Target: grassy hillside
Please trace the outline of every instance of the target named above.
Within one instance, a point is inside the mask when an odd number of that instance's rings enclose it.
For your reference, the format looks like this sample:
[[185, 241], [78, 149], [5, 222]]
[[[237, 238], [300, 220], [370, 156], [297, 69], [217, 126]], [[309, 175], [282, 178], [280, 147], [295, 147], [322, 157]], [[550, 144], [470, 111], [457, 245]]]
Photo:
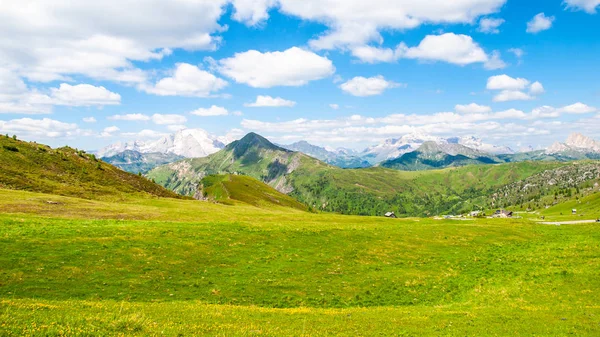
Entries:
[[[600, 218], [600, 193], [597, 192], [580, 198], [572, 197], [558, 204], [545, 209], [540, 210], [537, 214], [537, 216], [544, 216], [547, 221], [568, 221], [591, 220]], [[577, 210], [576, 214], [572, 214], [572, 208]]]
[[295, 189], [291, 194], [299, 200], [319, 209], [348, 214], [373, 215], [381, 215], [388, 211], [393, 211], [397, 214], [420, 216], [463, 213], [474, 209], [487, 208], [501, 205], [489, 197], [501, 187], [515, 181], [519, 181], [537, 173], [565, 165], [560, 163], [541, 163], [523, 162], [498, 165], [480, 165], [440, 170], [408, 172], [377, 168], [354, 170], [343, 170], [334, 168], [318, 171], [302, 167], [294, 172], [289, 179]]
[[123, 197], [132, 194], [140, 194], [167, 197], [179, 197], [175, 194], [143, 177], [125, 172], [113, 166], [98, 160], [95, 156], [67, 147], [53, 149], [45, 145], [29, 142], [24, 142], [0, 135], [0, 188], [5, 188], [49, 193], [61, 195], [75, 196], [89, 199], [106, 197], [110, 198]]
[[494, 336], [498, 335], [593, 336], [599, 332], [600, 308], [597, 301], [600, 284], [599, 271], [600, 228], [594, 224], [559, 226], [540, 225], [523, 220], [484, 219], [469, 221], [418, 219], [394, 219], [317, 214], [281, 208], [258, 208], [241, 203], [231, 206], [187, 200], [141, 198], [115, 203], [0, 189], [0, 335], [226, 335], [230, 336], [333, 335], [399, 335]]
[[199, 193], [203, 198], [220, 202], [226, 204], [230, 204], [235, 201], [241, 202], [259, 207], [287, 207], [307, 211], [308, 207], [291, 197], [281, 193], [262, 182], [248, 176], [236, 175], [211, 175], [202, 179], [200, 185]]

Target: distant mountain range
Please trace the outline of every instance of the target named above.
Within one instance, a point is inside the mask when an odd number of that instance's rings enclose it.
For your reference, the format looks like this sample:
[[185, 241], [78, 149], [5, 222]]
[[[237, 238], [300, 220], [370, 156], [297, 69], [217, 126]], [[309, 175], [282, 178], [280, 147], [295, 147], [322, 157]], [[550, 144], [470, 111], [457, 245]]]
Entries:
[[[390, 139], [361, 151], [344, 148], [335, 149], [314, 145], [304, 141], [278, 146], [291, 151], [300, 152], [331, 165], [343, 168], [364, 168], [374, 166], [379, 166], [403, 170], [422, 170], [478, 164], [487, 164], [524, 161], [566, 161], [584, 159], [600, 159], [600, 142], [577, 133], [570, 135], [564, 144], [557, 142], [545, 150], [533, 151], [531, 147], [526, 147], [521, 151], [515, 151], [508, 147], [488, 144], [475, 137], [455, 137], [445, 138], [417, 133], [413, 133], [394, 139]], [[157, 166], [184, 158], [203, 158], [224, 148], [231, 140], [213, 135], [201, 129], [186, 129], [152, 142], [136, 141], [125, 143], [116, 143], [98, 151], [97, 155], [106, 161], [131, 172], [145, 172]], [[127, 151], [127, 155], [120, 155]]]
[[398, 158], [405, 154], [418, 150], [423, 145], [428, 142], [432, 142], [440, 145], [451, 144], [461, 145], [469, 148], [473, 150], [485, 152], [492, 154], [511, 154], [515, 152], [507, 147], [502, 147], [484, 143], [481, 139], [474, 137], [459, 137], [443, 138], [417, 133], [413, 133], [397, 139], [390, 139], [381, 144], [370, 147], [364, 150], [360, 155], [361, 157], [367, 159], [372, 165]]
[[[381, 214], [390, 211], [405, 215], [420, 215], [464, 213], [475, 208], [499, 207], [529, 204], [536, 209], [552, 203], [554, 194], [568, 196], [567, 188], [576, 188], [582, 193], [595, 193], [600, 179], [600, 165], [596, 162], [582, 162], [566, 163], [558, 153], [552, 155], [539, 151], [522, 154], [504, 154], [494, 155], [456, 143], [426, 141], [414, 151], [404, 154], [398, 158], [382, 162], [380, 167], [353, 169], [342, 169], [300, 152], [292, 151], [276, 145], [260, 135], [251, 132], [240, 140], [232, 142], [222, 150], [203, 158], [186, 159], [155, 168], [148, 173], [147, 177], [174, 191], [188, 196], [199, 195], [204, 177], [217, 174], [236, 174], [249, 176], [259, 180], [309, 206], [314, 210], [330, 211], [348, 214], [371, 215]], [[451, 170], [436, 170], [417, 174], [406, 171], [427, 170], [446, 167], [457, 167]], [[324, 155], [321, 149], [308, 148]], [[519, 162], [508, 162], [510, 157]], [[529, 161], [528, 158], [537, 158], [537, 161]]]
[[[24, 142], [0, 136], [0, 187], [38, 191], [88, 198], [107, 196], [111, 198], [122, 193], [147, 193], [158, 196], [177, 197], [172, 193], [152, 183], [155, 182], [177, 193], [226, 202], [230, 199], [256, 204], [281, 205], [292, 201], [253, 180], [246, 179], [237, 175], [252, 177], [293, 198], [313, 210], [363, 215], [379, 215], [392, 211], [399, 215], [459, 214], [476, 209], [504, 208], [518, 205], [520, 210], [535, 209], [596, 194], [600, 191], [600, 161], [589, 160], [566, 162], [567, 152], [585, 154], [586, 158], [598, 155], [595, 141], [575, 134], [562, 146], [559, 153], [534, 152], [492, 155], [457, 143], [424, 142], [417, 150], [384, 162], [379, 167], [344, 169], [326, 163], [303, 153], [285, 149], [254, 133], [250, 133], [217, 152], [202, 158], [186, 158], [154, 168], [146, 174], [146, 178], [124, 172], [84, 152], [66, 147], [55, 149], [33, 142]], [[147, 158], [139, 157], [139, 152], [128, 150], [112, 157], [123, 165], [132, 165]], [[176, 160], [163, 158], [165, 154], [147, 153], [156, 160]], [[453, 169], [430, 170], [441, 167], [453, 167]], [[408, 170], [429, 170], [415, 173]], [[216, 174], [221, 178], [206, 178]], [[505, 163], [511, 158], [517, 162]]]
[[330, 149], [313, 145], [305, 141], [300, 141], [295, 143], [287, 145], [280, 145], [282, 148], [303, 153], [332, 165], [344, 168], [363, 168], [372, 166], [367, 160], [359, 156], [357, 152], [353, 150], [344, 148]]
[[143, 153], [154, 153], [173, 154], [188, 158], [203, 157], [216, 152], [225, 147], [225, 144], [230, 142], [226, 138], [215, 136], [202, 129], [185, 129], [151, 142], [146, 142], [138, 140], [124, 143], [120, 142], [110, 145], [96, 152], [97, 156], [102, 157], [110, 157], [128, 150]]
[[[573, 135], [553, 153], [549, 150], [523, 153], [494, 155], [456, 143], [424, 142], [417, 150], [384, 162], [378, 167], [343, 169], [326, 163], [303, 153], [285, 149], [254, 133], [250, 133], [241, 139], [228, 144], [222, 150], [202, 158], [187, 158], [153, 168], [143, 178], [136, 174], [129, 174], [85, 152], [66, 147], [55, 149], [33, 142], [23, 142], [5, 136], [0, 138], [0, 188], [19, 189], [88, 198], [111, 198], [128, 193], [172, 197], [178, 197], [174, 192], [203, 199], [207, 198], [224, 202], [235, 200], [268, 207], [294, 202], [256, 181], [239, 176], [252, 177], [293, 198], [313, 210], [362, 215], [381, 215], [391, 211], [399, 215], [413, 215], [456, 214], [478, 209], [517, 207], [521, 210], [537, 209], [563, 202], [575, 200], [600, 193], [600, 161], [588, 160], [566, 162], [574, 153], [587, 159], [598, 155], [597, 142], [581, 135]], [[153, 156], [156, 162], [175, 160], [180, 156], [172, 154], [148, 153], [141, 157], [139, 152], [127, 150], [111, 158], [123, 165], [134, 165]], [[430, 170], [441, 167], [454, 167], [446, 170]], [[429, 170], [417, 173], [408, 170]], [[153, 181], [170, 190], [156, 186]], [[505, 163], [511, 159], [516, 162]]]
[[431, 169], [481, 164], [493, 164], [502, 162], [499, 158], [482, 151], [456, 143], [438, 143], [429, 141], [422, 144], [417, 150], [403, 154], [398, 158], [385, 161], [379, 164], [383, 167], [410, 171], [414, 171]]

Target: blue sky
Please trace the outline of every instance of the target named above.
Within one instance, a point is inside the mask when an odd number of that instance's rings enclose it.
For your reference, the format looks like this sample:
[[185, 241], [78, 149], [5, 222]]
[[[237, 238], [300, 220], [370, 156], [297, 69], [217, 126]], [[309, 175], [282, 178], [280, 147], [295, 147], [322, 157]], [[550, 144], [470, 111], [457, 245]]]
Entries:
[[117, 141], [152, 140], [181, 128], [202, 128], [215, 135], [234, 139], [252, 130], [283, 144], [304, 139], [316, 144], [360, 148], [414, 132], [443, 136], [475, 135], [498, 145], [544, 147], [576, 131], [600, 139], [600, 85], [599, 0], [539, 1], [493, 0], [429, 1], [387, 1], [327, 0], [323, 1], [265, 0], [132, 1], [125, 4], [108, 0], [101, 4], [33, 1], [26, 8], [22, 1], [10, 1], [0, 11], [0, 28], [4, 32], [0, 42], [0, 132], [57, 146], [66, 145], [93, 150]]

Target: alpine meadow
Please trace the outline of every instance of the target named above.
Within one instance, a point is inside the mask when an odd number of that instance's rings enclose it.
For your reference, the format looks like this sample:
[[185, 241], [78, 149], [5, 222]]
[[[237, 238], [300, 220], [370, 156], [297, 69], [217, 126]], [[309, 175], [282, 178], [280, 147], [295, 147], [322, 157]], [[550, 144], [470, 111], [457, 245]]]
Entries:
[[195, 0], [69, 1], [3, 0], [0, 7], [0, 308], [0, 336], [600, 336], [600, 108], [598, 41], [600, 1], [596, 0], [468, 0], [464, 1], [420, 0]]

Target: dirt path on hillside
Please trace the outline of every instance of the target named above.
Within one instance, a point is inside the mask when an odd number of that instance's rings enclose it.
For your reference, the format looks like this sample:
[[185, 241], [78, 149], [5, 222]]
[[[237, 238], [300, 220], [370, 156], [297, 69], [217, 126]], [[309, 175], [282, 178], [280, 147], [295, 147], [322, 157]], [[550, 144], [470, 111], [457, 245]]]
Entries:
[[578, 220], [576, 221], [564, 221], [548, 222], [544, 222], [538, 221], [537, 223], [541, 224], [552, 225], [562, 225], [577, 224], [594, 223], [597, 221], [595, 220]]

